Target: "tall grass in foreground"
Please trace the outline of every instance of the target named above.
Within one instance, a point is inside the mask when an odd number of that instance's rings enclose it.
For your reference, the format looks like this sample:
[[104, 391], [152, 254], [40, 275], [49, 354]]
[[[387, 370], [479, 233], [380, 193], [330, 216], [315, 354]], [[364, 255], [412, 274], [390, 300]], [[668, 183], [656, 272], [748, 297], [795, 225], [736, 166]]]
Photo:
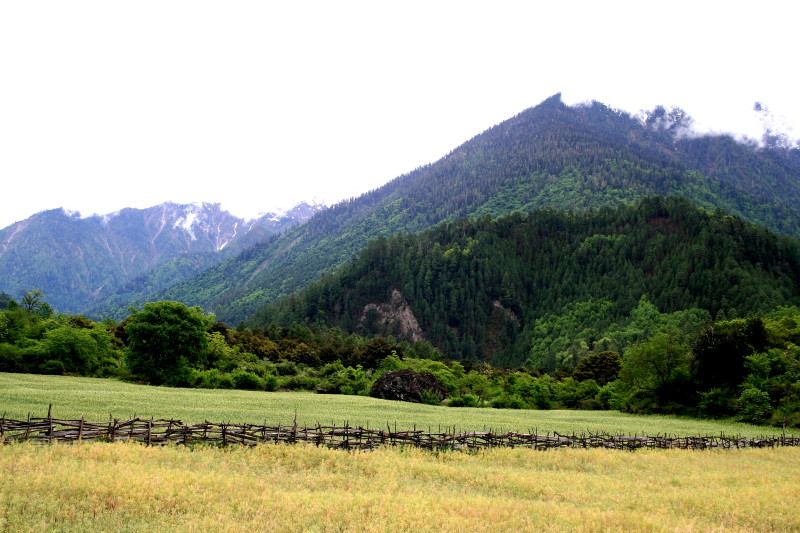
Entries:
[[800, 473], [800, 449], [753, 449], [730, 452], [645, 451], [633, 453], [595, 449], [540, 452], [528, 450], [498, 449], [472, 454], [453, 452], [436, 454], [415, 449], [383, 449], [373, 452], [351, 453], [309, 446], [264, 445], [253, 448], [144, 447], [139, 445], [98, 443], [72, 446], [13, 445], [0, 447], [0, 531], [182, 531], [312, 531], [454, 531], [495, 532], [499, 531], [582, 532], [621, 531], [673, 532], [678, 531], [779, 532], [800, 531], [800, 516], [796, 511]]
[[454, 408], [389, 401], [357, 396], [323, 395], [309, 393], [187, 389], [145, 386], [104, 379], [0, 373], [0, 413], [10, 418], [46, 417], [49, 404], [53, 404], [53, 416], [60, 418], [84, 418], [94, 421], [108, 420], [110, 414], [122, 419], [135, 417], [176, 418], [188, 423], [212, 422], [291, 424], [296, 412], [299, 424], [349, 424], [373, 428], [411, 429], [415, 426], [423, 430], [455, 427], [459, 430], [527, 431], [577, 433], [588, 431], [630, 435], [725, 435], [757, 436], [780, 433], [779, 429], [727, 422], [660, 416], [636, 416], [613, 411], [519, 410], [480, 408]]

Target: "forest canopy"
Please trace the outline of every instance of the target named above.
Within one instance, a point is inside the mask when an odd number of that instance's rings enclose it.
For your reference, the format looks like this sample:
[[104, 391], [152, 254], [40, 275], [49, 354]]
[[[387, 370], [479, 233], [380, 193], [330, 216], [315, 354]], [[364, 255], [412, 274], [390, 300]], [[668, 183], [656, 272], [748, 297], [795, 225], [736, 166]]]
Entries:
[[[706, 318], [729, 318], [764, 313], [779, 306], [800, 304], [800, 246], [794, 238], [780, 236], [719, 211], [706, 211], [681, 198], [653, 197], [634, 205], [581, 212], [542, 210], [492, 219], [488, 216], [442, 224], [419, 234], [375, 239], [354, 261], [306, 289], [261, 310], [250, 323], [255, 326], [288, 325], [296, 322], [333, 326], [366, 335], [409, 336], [407, 324], [379, 311], [395, 300], [409, 309], [419, 327], [418, 332], [449, 358], [489, 362], [502, 366], [519, 366], [533, 356], [545, 372], [578, 363], [575, 354], [585, 353], [604, 337], [603, 331], [633, 327], [647, 310], [639, 307], [643, 297], [663, 313], [685, 313], [670, 320], [690, 328]], [[630, 342], [636, 335], [619, 333], [616, 342]]]

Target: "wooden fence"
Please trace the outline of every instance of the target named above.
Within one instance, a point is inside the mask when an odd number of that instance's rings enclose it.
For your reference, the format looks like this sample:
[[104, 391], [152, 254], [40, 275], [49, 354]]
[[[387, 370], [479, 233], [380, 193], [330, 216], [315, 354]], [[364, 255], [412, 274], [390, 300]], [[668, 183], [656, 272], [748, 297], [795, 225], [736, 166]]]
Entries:
[[603, 448], [633, 451], [637, 449], [734, 449], [760, 447], [800, 446], [800, 438], [783, 435], [759, 437], [703, 436], [626, 436], [601, 433], [561, 434], [556, 432], [544, 434], [511, 432], [497, 433], [490, 431], [439, 431], [373, 429], [349, 426], [323, 426], [277, 425], [233, 424], [206, 422], [188, 425], [178, 420], [136, 418], [122, 421], [110, 417], [107, 422], [91, 422], [83, 419], [71, 420], [56, 419], [49, 415], [45, 418], [29, 418], [23, 421], [0, 417], [0, 443], [28, 442], [49, 443], [59, 442], [74, 443], [92, 441], [129, 441], [152, 445], [176, 444], [191, 445], [198, 443], [223, 446], [232, 445], [256, 445], [260, 443], [292, 443], [307, 442], [320, 446], [356, 450], [370, 450], [383, 446], [412, 446], [427, 449], [473, 450], [497, 447], [516, 447], [543, 450], [557, 448]]

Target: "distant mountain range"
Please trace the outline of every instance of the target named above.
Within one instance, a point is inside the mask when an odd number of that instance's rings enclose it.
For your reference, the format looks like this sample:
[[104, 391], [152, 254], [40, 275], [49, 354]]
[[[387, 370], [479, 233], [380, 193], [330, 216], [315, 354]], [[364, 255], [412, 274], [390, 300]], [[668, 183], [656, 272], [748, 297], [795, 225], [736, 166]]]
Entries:
[[131, 285], [146, 279], [149, 290], [156, 290], [173, 285], [231, 256], [257, 242], [304, 222], [325, 207], [318, 205], [301, 204], [284, 214], [268, 213], [255, 220], [246, 221], [223, 210], [219, 204], [185, 204], [166, 203], [146, 209], [124, 209], [115, 213], [84, 218], [61, 209], [43, 211], [0, 231], [0, 290], [17, 297], [24, 291], [39, 289], [45, 293], [48, 302], [60, 312], [88, 312], [96, 307], [98, 302], [120, 297]]

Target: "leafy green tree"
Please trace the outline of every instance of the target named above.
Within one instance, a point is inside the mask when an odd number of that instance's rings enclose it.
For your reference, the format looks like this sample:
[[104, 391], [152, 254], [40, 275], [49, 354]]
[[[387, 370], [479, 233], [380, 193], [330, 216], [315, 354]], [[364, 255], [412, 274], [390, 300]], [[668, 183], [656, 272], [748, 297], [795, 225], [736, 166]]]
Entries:
[[602, 386], [612, 381], [616, 380], [622, 367], [622, 359], [618, 352], [610, 351], [604, 351], [597, 353], [591, 354], [582, 359], [578, 364], [573, 374], [573, 378], [579, 381], [592, 380], [596, 381], [598, 385]]
[[185, 385], [189, 381], [190, 368], [203, 366], [207, 360], [208, 342], [207, 329], [213, 317], [206, 316], [201, 307], [189, 307], [182, 303], [171, 301], [145, 303], [143, 310], [137, 310], [132, 314], [125, 327], [128, 338], [127, 363], [133, 375], [154, 384]]
[[470, 394], [476, 397], [478, 400], [477, 406], [481, 406], [489, 399], [491, 392], [491, 383], [488, 377], [484, 375], [472, 372], [467, 374], [462, 381], [462, 388], [466, 391], [465, 394]]
[[560, 380], [554, 388], [556, 401], [563, 407], [568, 408], [579, 408], [585, 403], [593, 402], [600, 389], [596, 381], [590, 379], [578, 382], [573, 378], [567, 377]]
[[27, 311], [29, 315], [36, 315], [47, 319], [53, 315], [53, 311], [49, 304], [44, 301], [45, 294], [40, 289], [34, 289], [36, 290], [29, 291], [22, 296], [20, 303], [23, 309]]
[[103, 341], [93, 336], [91, 330], [74, 328], [66, 325], [45, 332], [42, 348], [48, 363], [56, 361], [61, 365], [50, 365], [54, 368], [62, 367], [64, 372], [75, 373], [82, 375], [90, 375], [98, 368], [100, 355], [105, 355], [109, 348], [107, 339]]
[[770, 404], [769, 395], [765, 392], [755, 388], [745, 388], [739, 398], [739, 407], [738, 411], [740, 420], [744, 422], [756, 424], [762, 424], [768, 420], [773, 410]]
[[690, 402], [689, 374], [691, 362], [691, 351], [683, 341], [682, 334], [676, 330], [671, 328], [653, 335], [650, 339], [633, 346], [626, 351], [620, 374], [622, 385], [639, 404], [629, 406], [634, 410], [650, 410], [653, 405], [663, 408], [672, 403], [686, 404]]
[[43, 300], [44, 296], [43, 292], [38, 289], [31, 291], [29, 291], [23, 295], [20, 301], [22, 306], [29, 314], [33, 314]]

